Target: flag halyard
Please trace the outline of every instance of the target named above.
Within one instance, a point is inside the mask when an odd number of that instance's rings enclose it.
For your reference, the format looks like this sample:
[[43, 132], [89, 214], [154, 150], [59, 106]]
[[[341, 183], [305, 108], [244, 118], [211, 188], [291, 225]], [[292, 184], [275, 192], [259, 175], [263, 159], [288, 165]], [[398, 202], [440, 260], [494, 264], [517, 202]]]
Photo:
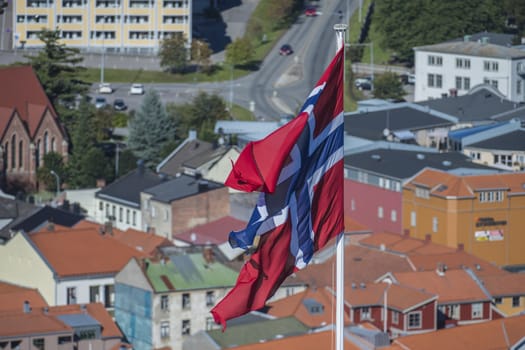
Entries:
[[221, 324], [225, 330], [226, 321], [262, 307], [291, 273], [306, 266], [315, 252], [343, 231], [343, 77], [344, 55], [342, 48], [336, 55], [306, 100], [301, 111], [297, 117], [262, 140], [248, 144], [235, 164], [226, 184], [231, 187], [247, 191], [261, 191], [255, 208], [245, 230], [230, 233], [230, 244], [234, 247], [249, 248], [253, 243], [256, 236], [260, 236], [259, 245], [241, 270], [236, 285], [211, 311], [216, 322]]

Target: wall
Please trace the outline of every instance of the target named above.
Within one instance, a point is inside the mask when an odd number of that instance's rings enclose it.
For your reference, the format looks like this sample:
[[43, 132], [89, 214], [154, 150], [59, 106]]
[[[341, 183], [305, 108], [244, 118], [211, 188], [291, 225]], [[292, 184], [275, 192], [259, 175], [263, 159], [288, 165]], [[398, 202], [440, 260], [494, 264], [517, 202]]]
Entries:
[[0, 245], [0, 280], [19, 285], [31, 288], [37, 288], [43, 297], [50, 306], [56, 305], [55, 283], [52, 270], [51, 270], [29, 243], [22, 233], [18, 233], [4, 245]]

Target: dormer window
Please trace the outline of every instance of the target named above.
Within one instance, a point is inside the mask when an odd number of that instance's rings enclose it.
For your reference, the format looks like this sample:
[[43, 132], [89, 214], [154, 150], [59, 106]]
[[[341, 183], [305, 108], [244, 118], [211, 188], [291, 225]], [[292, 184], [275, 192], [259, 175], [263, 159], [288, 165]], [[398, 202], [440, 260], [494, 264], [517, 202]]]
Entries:
[[324, 310], [324, 306], [320, 303], [314, 299], [304, 299], [303, 303], [309, 313], [313, 315], [318, 314], [323, 314]]
[[418, 187], [416, 187], [415, 193], [416, 197], [427, 199], [429, 198], [429, 194], [430, 192], [428, 188]]

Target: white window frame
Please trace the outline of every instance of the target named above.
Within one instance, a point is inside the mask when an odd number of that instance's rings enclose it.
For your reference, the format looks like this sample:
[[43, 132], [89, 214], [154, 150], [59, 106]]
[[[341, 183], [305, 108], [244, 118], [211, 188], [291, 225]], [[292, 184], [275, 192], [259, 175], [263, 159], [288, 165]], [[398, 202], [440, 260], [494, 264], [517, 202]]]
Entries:
[[433, 233], [437, 233], [438, 231], [439, 225], [439, 221], [437, 217], [433, 217], [432, 222], [432, 229]]
[[160, 306], [161, 310], [165, 311], [169, 311], [169, 295], [161, 295], [161, 299]]
[[391, 210], [391, 221], [393, 222], [397, 222], [397, 211], [395, 210]]
[[415, 227], [417, 223], [417, 215], [415, 211], [411, 211], [410, 216], [410, 222], [412, 227]]
[[160, 335], [162, 339], [170, 338], [170, 326], [169, 321], [162, 321], [160, 325]]
[[471, 304], [471, 315], [472, 319], [483, 318], [483, 303], [475, 303]]
[[384, 211], [382, 206], [379, 206], [378, 209], [378, 218], [382, 219], [384, 216]]
[[371, 311], [370, 307], [362, 307], [360, 311], [361, 311], [360, 316], [361, 314], [361, 320], [370, 320], [371, 318]]
[[[418, 329], [422, 327], [422, 312], [420, 311], [415, 311], [407, 314], [407, 329]], [[411, 322], [416, 322], [417, 320], [417, 324], [411, 324]]]

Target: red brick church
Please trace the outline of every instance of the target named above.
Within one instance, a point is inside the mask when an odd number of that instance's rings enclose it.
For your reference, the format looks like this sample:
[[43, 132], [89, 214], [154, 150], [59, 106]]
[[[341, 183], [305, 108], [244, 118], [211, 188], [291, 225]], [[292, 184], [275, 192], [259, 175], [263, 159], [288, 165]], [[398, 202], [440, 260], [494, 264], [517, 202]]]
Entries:
[[69, 143], [66, 132], [59, 121], [55, 110], [45, 93], [34, 70], [29, 66], [15, 66], [0, 69], [0, 178], [3, 191], [10, 188], [23, 188], [27, 190], [37, 190], [39, 186], [36, 171], [43, 163], [44, 154], [53, 151], [61, 154], [67, 162]]

